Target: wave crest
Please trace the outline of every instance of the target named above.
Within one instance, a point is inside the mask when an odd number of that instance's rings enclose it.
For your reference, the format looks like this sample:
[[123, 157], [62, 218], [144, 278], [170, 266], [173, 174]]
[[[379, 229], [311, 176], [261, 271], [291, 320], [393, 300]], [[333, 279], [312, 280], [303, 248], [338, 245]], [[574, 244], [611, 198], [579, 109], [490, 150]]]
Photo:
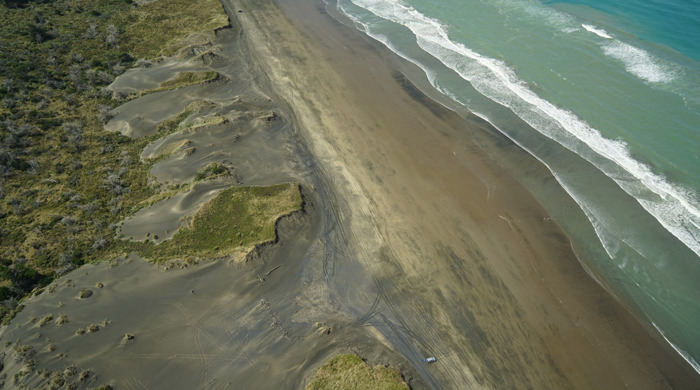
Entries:
[[675, 77], [672, 71], [662, 64], [661, 61], [654, 57], [646, 51], [619, 41], [615, 41], [602, 47], [605, 54], [622, 62], [628, 72], [646, 81], [653, 83], [667, 83], [673, 81]]
[[[617, 183], [619, 187], [631, 196], [672, 234], [700, 257], [700, 243], [698, 231], [693, 228], [700, 225], [700, 205], [694, 191], [680, 187], [670, 182], [664, 177], [654, 173], [650, 167], [633, 158], [624, 142], [608, 139], [602, 136], [600, 132], [568, 110], [557, 107], [532, 91], [505, 62], [484, 56], [449, 38], [448, 29], [442, 22], [426, 16], [410, 6], [396, 0], [379, 1], [369, 0], [350, 0], [356, 5], [383, 19], [402, 25], [412, 31], [420, 48], [454, 71], [483, 95], [496, 102], [509, 108], [517, 115], [540, 133], [586, 159]], [[642, 50], [615, 40], [609, 45], [604, 46], [605, 53], [624, 62], [630, 72], [651, 82], [662, 82], [672, 77], [652, 56]]]
[[582, 27], [586, 30], [606, 39], [612, 39], [614, 38], [605, 31], [605, 30], [597, 28], [594, 26], [586, 24], [582, 24]]

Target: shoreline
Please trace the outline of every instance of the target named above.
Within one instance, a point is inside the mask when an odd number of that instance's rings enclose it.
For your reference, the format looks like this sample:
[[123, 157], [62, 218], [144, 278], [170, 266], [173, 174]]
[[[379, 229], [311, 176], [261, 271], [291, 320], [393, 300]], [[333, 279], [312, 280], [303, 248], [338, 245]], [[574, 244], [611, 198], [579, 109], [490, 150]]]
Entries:
[[[506, 229], [490, 221], [488, 229], [492, 232], [497, 231], [512, 242], [518, 241], [531, 251], [529, 269], [527, 262], [516, 260], [512, 252], [502, 257], [511, 258], [507, 261], [499, 261], [499, 256], [486, 254], [487, 259], [495, 262], [495, 273], [501, 280], [511, 294], [510, 298], [517, 302], [513, 304], [515, 311], [523, 310], [531, 328], [521, 332], [526, 338], [538, 333], [541, 345], [555, 366], [563, 372], [569, 383], [575, 387], [591, 387], [603, 385], [619, 385], [632, 383], [642, 388], [651, 386], [660, 379], [675, 388], [691, 387], [697, 380], [689, 366], [684, 366], [681, 357], [671, 351], [671, 345], [663, 345], [661, 341], [652, 337], [642, 324], [589, 276], [574, 256], [568, 240], [556, 226], [542, 228], [533, 222], [536, 214], [539, 221], [544, 217], [541, 209], [534, 199], [520, 188], [517, 197], [507, 194], [501, 194], [505, 201], [503, 205], [511, 203], [520, 203], [520, 214], [504, 215], [491, 209], [491, 220], [494, 216], [501, 217], [501, 222], [507, 222]], [[351, 80], [356, 81], [361, 78], [382, 77], [386, 80], [387, 69], [382, 70], [385, 76], [377, 76], [377, 69], [379, 63], [386, 53], [376, 54], [381, 48], [366, 42], [368, 38], [361, 37], [359, 33], [334, 21], [322, 21], [323, 15], [317, 11], [322, 6], [317, 2], [314, 7], [307, 2], [301, 6], [293, 6], [281, 0], [281, 6], [286, 18], [296, 25], [322, 54], [308, 55], [305, 60], [312, 58], [316, 61], [320, 59], [331, 63], [328, 67], [332, 69], [336, 78], [329, 82], [327, 73], [317, 72], [317, 77], [324, 81], [316, 85], [343, 85], [347, 89], [337, 88], [344, 95], [354, 93], [353, 99], [347, 98], [344, 104], [335, 104], [336, 107], [343, 107], [341, 111], [349, 111], [347, 101], [352, 101], [363, 114], [379, 111], [377, 105], [357, 103], [361, 97], [373, 102], [372, 92], [356, 87], [349, 86]], [[346, 167], [359, 183], [362, 192], [370, 198], [367, 202], [372, 217], [386, 218], [376, 224], [380, 237], [370, 237], [374, 245], [387, 246], [393, 251], [393, 266], [401, 270], [395, 272], [409, 275], [408, 271], [414, 271], [417, 276], [422, 268], [410, 260], [397, 260], [403, 257], [402, 249], [388, 242], [392, 234], [400, 236], [399, 232], [392, 232], [393, 228], [385, 225], [388, 216], [379, 209], [382, 200], [380, 195], [387, 176], [378, 174], [379, 167], [373, 159], [369, 158], [369, 168], [352, 156], [344, 154]], [[278, 85], [278, 90], [283, 90], [291, 84], [297, 83], [295, 94], [305, 95], [305, 99], [296, 99], [307, 103], [316, 104], [316, 112], [322, 112], [321, 117], [325, 114], [318, 106], [324, 106], [320, 99], [314, 100], [310, 95], [325, 93], [327, 99], [333, 88], [322, 88], [326, 91], [310, 93], [310, 83], [300, 87], [301, 81], [287, 81], [293, 77], [294, 71], [288, 69], [282, 78], [287, 83], [283, 86]], [[503, 175], [502, 168], [493, 169], [485, 162], [489, 158], [485, 156], [480, 156], [482, 166], [471, 170], [471, 181], [488, 188], [483, 177], [489, 174]], [[427, 144], [442, 142], [441, 150], [450, 150], [448, 143], [457, 140], [464, 142], [460, 134], [437, 134], [434, 130], [433, 135], [443, 136], [443, 140], [439, 141], [424, 139]], [[479, 207], [466, 202], [452, 199], [457, 203], [473, 218], [477, 212], [473, 209]], [[391, 126], [384, 126], [382, 136], [394, 136], [394, 144], [400, 144], [401, 140]], [[440, 161], [443, 167], [454, 166], [477, 165], [467, 157], [463, 161], [456, 163]], [[278, 34], [277, 37], [284, 36], [291, 51], [295, 50], [293, 39], [300, 39], [298, 34]], [[406, 175], [422, 177], [423, 181], [431, 182], [426, 177], [437, 171], [420, 172], [420, 167], [416, 167], [416, 175]], [[497, 181], [496, 188], [503, 186], [522, 187], [512, 180]], [[378, 82], [375, 78], [375, 88], [370, 90], [376, 92], [381, 88], [388, 89], [389, 80]], [[336, 139], [337, 145], [334, 151], [342, 154], [343, 144], [347, 145], [349, 136], [345, 135], [346, 139], [341, 141]], [[565, 259], [566, 265], [559, 264], [555, 261], [545, 261], [544, 257], [553, 255]], [[436, 116], [435, 110], [428, 110], [432, 116], [428, 121], [456, 115], [452, 113]], [[532, 166], [539, 165], [529, 156], [517, 157]], [[368, 75], [354, 69], [354, 65], [365, 65], [364, 71], [370, 70]], [[335, 28], [343, 30], [351, 39], [342, 40], [342, 33], [331, 31]], [[480, 236], [482, 247], [496, 244]], [[506, 141], [495, 139], [494, 143], [507, 144], [506, 148], [517, 148]], [[359, 143], [359, 150], [372, 148], [369, 142]], [[454, 196], [465, 190], [463, 186], [447, 193]], [[365, 55], [373, 58], [362, 64], [360, 59], [353, 59]], [[490, 188], [482, 189], [482, 196], [491, 197]], [[355, 141], [360, 141], [371, 134], [367, 131], [360, 137], [355, 137]], [[386, 117], [395, 115], [389, 108], [384, 108]], [[545, 340], [550, 332], [557, 332], [553, 340]], [[387, 149], [369, 156], [386, 156]], [[401, 147], [417, 147], [415, 143], [405, 142]], [[467, 122], [461, 118], [451, 118], [452, 124], [459, 121]], [[412, 97], [415, 103], [423, 105], [420, 98]], [[530, 278], [529, 282], [522, 282], [517, 279], [524, 277]], [[522, 223], [522, 216], [527, 216], [531, 221]], [[284, 30], [283, 23], [278, 21], [278, 30]], [[540, 332], [536, 328], [549, 327], [548, 331]], [[374, 173], [375, 182], [361, 178], [371, 177]], [[547, 175], [541, 168], [533, 168], [541, 174]], [[302, 65], [296, 67], [297, 74], [304, 69]], [[270, 53], [273, 49], [269, 46], [275, 46], [268, 43], [266, 49]], [[469, 148], [470, 152], [478, 150], [472, 144]], [[476, 204], [483, 204], [483, 200], [473, 199]], [[512, 270], [514, 265], [520, 274], [516, 275]], [[303, 62], [294, 56], [296, 65]], [[377, 251], [371, 252], [366, 257], [373, 257]], [[370, 261], [365, 266], [378, 266]], [[625, 359], [629, 360], [625, 365], [619, 362]], [[412, 209], [421, 211], [419, 204]], [[371, 227], [371, 223], [365, 223], [363, 227]], [[322, 117], [320, 121], [327, 126], [329, 121], [324, 122]], [[392, 92], [398, 92], [401, 88], [394, 88]], [[443, 183], [435, 183], [436, 186], [447, 185]], [[277, 55], [277, 61], [285, 57]], [[372, 141], [383, 142], [373, 137]], [[407, 165], [408, 160], [399, 161]], [[548, 282], [537, 282], [537, 278]], [[584, 357], [573, 357], [578, 353]], [[401, 104], [411, 105], [404, 100]], [[568, 344], [579, 345], [580, 349]], [[410, 135], [420, 137], [415, 132]], [[387, 264], [379, 264], [380, 269]], [[310, 138], [317, 136], [306, 134]], [[389, 170], [386, 164], [382, 168]], [[490, 218], [482, 214], [481, 218]], [[363, 230], [361, 224], [357, 230]], [[392, 103], [390, 108], [397, 108]], [[612, 362], [612, 367], [605, 367]], [[534, 234], [528, 229], [536, 230]], [[458, 187], [454, 182], [449, 184]], [[369, 153], [362, 157], [368, 158]], [[241, 6], [245, 13], [247, 9]], [[327, 103], [326, 108], [333, 103]], [[322, 141], [328, 142], [328, 137]], [[353, 183], [349, 180], [351, 189]], [[546, 299], [546, 305], [541, 304]], [[347, 52], [354, 52], [352, 56]], [[401, 121], [397, 117], [395, 122]], [[592, 309], [585, 306], [592, 305]], [[629, 332], [635, 336], [630, 337]]]
[[[124, 233], [137, 239], [162, 240], [220, 187], [300, 183], [303, 210], [275, 220], [275, 241], [224, 258], [175, 261], [164, 267], [144, 261], [136, 255], [118, 252], [98, 265], [87, 264], [61, 277], [24, 302], [26, 306], [0, 333], [5, 342], [4, 378], [18, 386], [42, 387], [55, 380], [81, 389], [102, 383], [119, 388], [304, 388], [318, 368], [334, 356], [353, 352], [371, 365], [385, 365], [400, 372], [412, 388], [694, 388], [700, 379], [668, 345], [657, 339], [585, 272], [566, 236], [519, 180], [519, 176], [549, 186], [552, 179], [545, 167], [475, 115], [451, 111], [429, 96], [409, 65], [361, 33], [331, 17], [321, 0], [220, 0], [229, 17], [230, 27], [216, 30], [214, 40], [192, 44], [182, 55], [154, 66], [129, 72], [113, 85], [126, 89], [149, 90], [183, 70], [218, 73], [217, 81], [149, 94], [115, 108], [112, 126], [142, 135], [170, 122], [174, 132], [144, 148], [140, 156], [165, 156], [149, 168], [154, 181], [175, 191], [213, 163], [223, 166], [230, 175], [147, 207], [123, 222]], [[423, 360], [429, 355], [438, 359], [428, 366]]]

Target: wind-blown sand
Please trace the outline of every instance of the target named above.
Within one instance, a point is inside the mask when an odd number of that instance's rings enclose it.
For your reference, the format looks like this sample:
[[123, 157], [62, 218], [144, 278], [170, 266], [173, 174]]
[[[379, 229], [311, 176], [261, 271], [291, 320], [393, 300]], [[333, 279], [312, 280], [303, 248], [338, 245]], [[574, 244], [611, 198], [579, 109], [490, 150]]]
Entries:
[[[36, 351], [37, 368], [59, 372], [72, 365], [92, 373], [85, 387], [108, 383], [118, 388], [222, 389], [227, 388], [299, 388], [333, 354], [352, 352], [401, 370], [413, 388], [696, 388], [698, 377], [666, 347], [649, 336], [646, 330], [584, 272], [564, 235], [512, 175], [525, 173], [546, 187], [552, 179], [541, 165], [477, 119], [460, 117], [428, 99], [396, 69], [412, 72], [410, 68], [354, 31], [331, 19], [316, 0], [280, 1], [281, 11], [268, 0], [223, 0], [235, 27], [219, 33], [220, 56], [205, 68], [218, 70], [230, 80], [147, 95], [120, 108], [109, 128], [137, 135], [151, 132], [159, 121], [178, 114], [189, 102], [206, 99], [214, 102], [221, 114], [234, 118], [228, 126], [203, 128], [192, 134], [173, 136], [167, 142], [193, 141], [206, 156], [170, 157], [154, 167], [156, 177], [184, 182], [197, 170], [181, 168], [219, 160], [237, 173], [231, 184], [273, 184], [293, 180], [301, 183], [306, 201], [305, 211], [279, 221], [279, 243], [258, 248], [244, 263], [221, 259], [167, 272], [131, 256], [106, 265], [86, 266], [60, 279], [44, 293], [31, 299], [11, 324], [0, 331], [6, 346], [5, 372], [16, 372], [24, 362], [12, 360], [14, 346], [29, 345]], [[193, 209], [198, 200], [191, 198], [186, 207], [157, 204], [153, 216], [174, 222], [174, 210]], [[278, 124], [250, 126], [244, 124], [271, 110], [278, 114]], [[122, 84], [138, 90], [154, 83], [151, 76]], [[36, 372], [22, 382], [34, 388], [47, 380]], [[96, 323], [100, 331], [76, 335], [75, 331]], [[77, 298], [82, 289], [94, 290], [91, 298]], [[421, 359], [434, 355], [438, 362], [426, 366]], [[37, 323], [49, 313], [55, 319], [41, 326]], [[59, 325], [54, 321], [63, 313], [69, 322]], [[251, 104], [242, 109], [237, 98]]]

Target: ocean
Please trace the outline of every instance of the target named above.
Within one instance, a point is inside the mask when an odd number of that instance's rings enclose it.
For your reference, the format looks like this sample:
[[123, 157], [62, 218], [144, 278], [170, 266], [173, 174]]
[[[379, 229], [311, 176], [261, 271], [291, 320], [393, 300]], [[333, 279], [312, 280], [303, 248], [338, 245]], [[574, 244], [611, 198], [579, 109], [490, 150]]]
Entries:
[[549, 168], [560, 187], [576, 202], [581, 212], [573, 213], [550, 195], [532, 185], [529, 189], [572, 240], [573, 246], [587, 271], [671, 346], [700, 373], [700, 211], [700, 0], [591, 0], [569, 1], [503, 0], [328, 0], [328, 5], [349, 20], [354, 26], [422, 70], [430, 85], [455, 108], [467, 110], [481, 117]]

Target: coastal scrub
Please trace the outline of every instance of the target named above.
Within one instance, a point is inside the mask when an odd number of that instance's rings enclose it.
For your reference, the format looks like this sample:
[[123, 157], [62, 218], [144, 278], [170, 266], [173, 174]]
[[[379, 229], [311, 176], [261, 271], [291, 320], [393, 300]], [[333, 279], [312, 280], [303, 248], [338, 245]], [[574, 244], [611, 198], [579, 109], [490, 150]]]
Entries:
[[399, 373], [383, 366], [379, 366], [371, 367], [358, 356], [350, 354], [335, 356], [327, 363], [319, 368], [314, 378], [306, 387], [307, 390], [400, 390], [409, 389], [408, 385], [403, 381]]
[[136, 8], [119, 18], [120, 22], [129, 27], [124, 30], [123, 36], [129, 51], [143, 58], [152, 58], [161, 55], [170, 56], [186, 45], [181, 38], [193, 34], [206, 34], [213, 37], [215, 29], [229, 26], [228, 17], [223, 10], [219, 0], [202, 0], [198, 1], [184, 0], [157, 0]]
[[[135, 139], [104, 131], [103, 125], [112, 118], [111, 110], [124, 101], [106, 88], [117, 76], [135, 65], [139, 58], [147, 59], [174, 52], [193, 43], [192, 36], [213, 39], [215, 29], [228, 26], [228, 18], [218, 0], [160, 0], [138, 6], [131, 1], [92, 0], [88, 2], [65, 0], [47, 1], [17, 0], [0, 2], [3, 21], [0, 25], [0, 120], [0, 313], [5, 324], [21, 309], [21, 300], [29, 293], [49, 284], [54, 279], [85, 263], [105, 258], [114, 247], [115, 224], [157, 192], [149, 180], [149, 164], [140, 162], [139, 155], [150, 139]], [[160, 87], [173, 88], [216, 79], [216, 72], [191, 72], [182, 74]]]

